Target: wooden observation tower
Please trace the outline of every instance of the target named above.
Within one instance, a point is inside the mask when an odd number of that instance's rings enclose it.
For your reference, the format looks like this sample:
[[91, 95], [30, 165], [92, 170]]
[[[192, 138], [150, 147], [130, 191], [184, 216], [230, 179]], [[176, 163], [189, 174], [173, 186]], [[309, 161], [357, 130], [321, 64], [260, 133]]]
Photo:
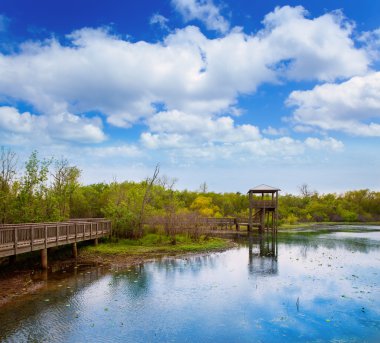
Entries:
[[278, 192], [281, 190], [267, 185], [262, 184], [253, 188], [248, 191], [249, 199], [249, 214], [248, 231], [251, 231], [253, 227], [258, 227], [260, 232], [262, 232], [266, 229], [270, 229], [277, 232], [278, 222]]

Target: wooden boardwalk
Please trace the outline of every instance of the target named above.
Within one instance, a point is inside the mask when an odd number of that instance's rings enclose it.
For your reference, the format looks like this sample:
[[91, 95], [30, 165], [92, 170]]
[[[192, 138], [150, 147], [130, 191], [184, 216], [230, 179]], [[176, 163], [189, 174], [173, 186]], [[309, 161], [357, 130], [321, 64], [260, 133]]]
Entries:
[[[213, 230], [221, 229], [222, 230], [230, 230], [234, 229], [238, 232], [242, 226], [246, 226], [248, 231], [249, 227], [249, 219], [247, 218], [230, 217], [227, 217], [223, 218], [205, 218], [205, 226]], [[257, 228], [260, 224], [260, 223], [256, 217], [256, 221], [252, 222], [252, 226], [257, 226]]]
[[51, 247], [59, 246], [69, 244], [74, 244], [76, 250], [76, 243], [88, 240], [93, 240], [110, 235], [111, 231], [111, 221], [100, 218], [75, 219], [63, 222], [37, 223], [9, 224], [0, 225], [0, 257], [13, 256], [33, 251], [44, 250]]

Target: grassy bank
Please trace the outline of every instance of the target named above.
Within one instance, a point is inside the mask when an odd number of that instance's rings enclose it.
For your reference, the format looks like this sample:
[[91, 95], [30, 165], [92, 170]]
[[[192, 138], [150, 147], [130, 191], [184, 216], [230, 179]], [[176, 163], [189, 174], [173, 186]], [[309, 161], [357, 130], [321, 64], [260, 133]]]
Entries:
[[107, 241], [97, 246], [88, 246], [83, 249], [83, 254], [88, 255], [125, 255], [144, 256], [149, 255], [187, 253], [192, 252], [203, 252], [227, 249], [227, 248], [231, 246], [231, 242], [224, 239], [213, 237], [207, 238], [203, 235], [197, 242], [184, 235], [176, 235], [176, 244], [173, 244], [173, 240], [168, 236], [157, 234], [149, 234], [138, 240], [121, 239], [117, 242]]

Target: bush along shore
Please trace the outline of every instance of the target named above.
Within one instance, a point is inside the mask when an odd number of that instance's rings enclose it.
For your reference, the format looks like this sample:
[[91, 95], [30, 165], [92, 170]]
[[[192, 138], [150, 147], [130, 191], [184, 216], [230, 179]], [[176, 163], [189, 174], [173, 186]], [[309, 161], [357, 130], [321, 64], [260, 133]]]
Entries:
[[[115, 235], [123, 238], [142, 237], [142, 225], [152, 218], [165, 218], [165, 226], [170, 230], [171, 222], [188, 218], [195, 214], [204, 217], [234, 217], [247, 218], [249, 203], [246, 191], [241, 192], [218, 193], [209, 191], [206, 183], [201, 184], [198, 190], [177, 190], [175, 186], [176, 179], [161, 175], [158, 165], [151, 176], [140, 182], [125, 181], [84, 185], [80, 183], [81, 170], [64, 158], [41, 159], [35, 150], [20, 169], [17, 155], [10, 149], [3, 147], [0, 151], [0, 223], [52, 222], [74, 218], [84, 218], [105, 217], [112, 220]], [[322, 194], [305, 184], [299, 186], [299, 193], [295, 195], [282, 192], [279, 197], [279, 223], [291, 225], [299, 223], [322, 222], [375, 222], [380, 220], [380, 192], [367, 189], [349, 191], [340, 194], [334, 193]], [[248, 179], [247, 189], [254, 186]]]
[[80, 260], [90, 262], [100, 262], [105, 264], [120, 265], [126, 265], [133, 264], [137, 261], [143, 262], [144, 260], [166, 256], [180, 256], [188, 254], [192, 254], [213, 252], [225, 250], [234, 246], [233, 242], [224, 238], [214, 237], [210, 237], [207, 235], [202, 235], [196, 240], [192, 239], [184, 234], [178, 234], [174, 237], [161, 234], [150, 233], [139, 239], [107, 239], [97, 246], [89, 246], [83, 247], [80, 252]]

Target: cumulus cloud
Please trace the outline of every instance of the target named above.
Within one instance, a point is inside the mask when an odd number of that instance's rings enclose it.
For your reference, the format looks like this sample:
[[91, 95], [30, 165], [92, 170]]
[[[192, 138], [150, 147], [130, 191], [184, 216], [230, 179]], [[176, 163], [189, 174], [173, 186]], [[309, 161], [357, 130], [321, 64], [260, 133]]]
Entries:
[[100, 147], [92, 148], [87, 148], [86, 151], [89, 154], [99, 157], [107, 157], [107, 158], [116, 156], [117, 157], [137, 157], [142, 155], [142, 153], [140, 149], [135, 145], [121, 144], [123, 145], [117, 145]]
[[28, 138], [32, 141], [45, 141], [53, 139], [68, 141], [95, 143], [103, 141], [105, 137], [101, 127], [101, 123], [97, 118], [91, 119], [85, 118], [66, 112], [60, 113], [53, 116], [39, 115], [35, 115], [28, 112], [20, 113], [15, 107], [3, 106], [0, 109], [0, 132], [19, 134], [23, 134], [24, 138]]
[[268, 54], [268, 59], [273, 65], [284, 77], [296, 80], [313, 79], [324, 81], [331, 81], [337, 78], [344, 78], [365, 73], [368, 67], [369, 59], [365, 52], [356, 48], [351, 36], [353, 32], [354, 25], [345, 18], [341, 12], [337, 11], [325, 14], [319, 17], [312, 19], [307, 18], [308, 12], [301, 6], [293, 7], [278, 7], [272, 12], [266, 15], [263, 22], [264, 28], [259, 34], [264, 47]]
[[182, 15], [183, 19], [187, 22], [193, 20], [199, 20], [204, 23], [209, 30], [217, 31], [222, 33], [226, 33], [229, 29], [229, 22], [222, 16], [220, 12], [220, 8], [214, 4], [212, 0], [172, 0], [172, 3], [175, 9]]
[[328, 137], [322, 140], [318, 138], [317, 138], [310, 137], [305, 140], [305, 145], [313, 149], [318, 150], [329, 150], [338, 151], [343, 150], [344, 146], [342, 142], [331, 137]]
[[270, 126], [269, 126], [265, 129], [263, 129], [263, 133], [272, 136], [279, 136], [286, 135], [287, 133], [287, 129], [285, 128], [274, 128]]
[[195, 137], [210, 142], [223, 142], [227, 143], [232, 142], [257, 139], [260, 135], [258, 128], [252, 125], [243, 125], [235, 126], [233, 119], [227, 116], [215, 118], [207, 117], [202, 117], [197, 115], [189, 114], [175, 110], [175, 111], [160, 112], [148, 120], [148, 126], [152, 132], [163, 132], [171, 134], [179, 133], [188, 135], [194, 139]]
[[147, 149], [162, 149], [168, 151], [175, 159], [190, 160], [199, 158], [210, 159], [227, 159], [231, 157], [248, 160], [258, 156], [267, 157], [286, 158], [301, 155], [307, 150], [317, 150], [338, 151], [343, 148], [343, 143], [332, 138], [321, 139], [317, 138], [309, 138], [304, 141], [296, 140], [289, 137], [282, 137], [275, 139], [269, 139], [262, 136], [258, 127], [251, 125], [237, 125], [231, 117], [204, 117], [177, 111], [158, 113], [148, 121], [149, 132], [144, 132], [141, 136], [141, 142]]
[[372, 59], [376, 60], [380, 59], [380, 28], [379, 28], [372, 31], [368, 31], [363, 33], [359, 38], [359, 41], [363, 43], [365, 48], [368, 52], [368, 53], [372, 58]]
[[351, 26], [344, 24], [344, 19], [336, 13], [328, 13], [318, 18], [308, 19], [302, 7], [293, 8], [286, 6], [268, 14], [264, 20], [264, 28], [255, 35], [247, 35], [237, 29], [222, 38], [209, 40], [198, 28], [190, 26], [170, 34], [160, 43], [139, 42], [133, 43], [112, 35], [103, 29], [81, 29], [68, 36], [69, 45], [62, 45], [56, 40], [22, 44], [19, 53], [10, 55], [0, 54], [0, 93], [10, 98], [21, 99], [31, 104], [41, 113], [56, 112], [84, 113], [95, 110], [104, 113], [109, 123], [121, 127], [128, 127], [156, 113], [154, 103], [163, 103], [167, 109], [195, 113], [217, 114], [230, 109], [235, 105], [239, 94], [254, 93], [258, 86], [266, 82], [276, 82], [283, 78], [329, 80], [348, 77], [366, 72], [370, 61], [365, 51], [356, 48], [351, 38]]
[[302, 91], [295, 91], [291, 93], [287, 101], [287, 105], [296, 107], [293, 116], [294, 122], [303, 125], [319, 128], [325, 130], [336, 130], [359, 136], [380, 136], [380, 72], [374, 72], [367, 75], [354, 77], [342, 83], [330, 83], [316, 86], [312, 90]]
[[31, 133], [32, 129], [35, 124], [37, 117], [33, 116], [28, 112], [21, 113], [15, 108], [7, 106], [2, 106], [4, 107], [0, 107], [0, 127], [5, 130], [10, 131], [17, 133]]
[[[309, 18], [303, 7], [277, 7], [263, 19], [263, 29], [255, 34], [248, 35], [236, 28], [217, 39], [209, 39], [197, 27], [191, 26], [171, 32], [159, 42], [151, 43], [143, 41], [131, 42], [102, 29], [85, 28], [71, 33], [64, 45], [56, 39], [39, 42], [26, 42], [20, 46], [17, 53], [8, 54], [0, 53], [0, 95], [14, 103], [20, 100], [32, 106], [39, 115], [27, 113], [8, 114], [0, 121], [4, 131], [16, 126], [25, 132], [31, 127], [39, 126], [51, 138], [88, 142], [99, 142], [105, 139], [100, 118], [86, 118], [85, 114], [92, 111], [100, 112], [110, 125], [127, 128], [139, 123], [146, 123], [150, 131], [143, 134], [142, 141], [148, 146], [163, 146], [164, 136], [166, 145], [187, 144], [189, 136], [198, 137], [199, 143], [207, 139], [213, 143], [238, 144], [237, 137], [258, 137], [258, 128], [252, 125], [236, 125], [230, 116], [237, 113], [236, 106], [240, 94], [253, 94], [262, 83], [276, 83], [286, 80], [333, 80], [365, 74], [371, 62], [367, 50], [356, 48], [352, 36], [353, 26], [339, 12], [327, 13], [317, 18]], [[176, 0], [176, 5], [188, 8], [188, 17], [200, 12], [208, 20], [219, 18], [219, 9], [210, 1]], [[302, 118], [303, 100], [294, 92], [289, 101], [299, 107], [296, 118]], [[378, 129], [375, 122], [366, 127], [374, 132]], [[155, 22], [167, 22], [162, 18], [156, 17]], [[317, 125], [299, 120], [300, 124]], [[165, 111], [156, 107], [160, 103]]]

